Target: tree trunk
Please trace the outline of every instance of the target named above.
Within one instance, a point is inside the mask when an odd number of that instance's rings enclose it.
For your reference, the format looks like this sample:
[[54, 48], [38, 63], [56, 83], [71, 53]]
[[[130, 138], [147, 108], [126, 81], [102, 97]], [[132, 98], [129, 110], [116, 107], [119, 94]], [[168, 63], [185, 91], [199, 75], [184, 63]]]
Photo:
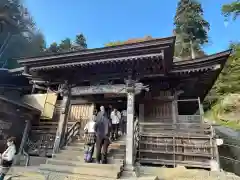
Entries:
[[191, 52], [191, 58], [194, 59], [196, 58], [195, 53], [193, 46], [193, 44], [192, 40], [190, 40], [190, 44]]

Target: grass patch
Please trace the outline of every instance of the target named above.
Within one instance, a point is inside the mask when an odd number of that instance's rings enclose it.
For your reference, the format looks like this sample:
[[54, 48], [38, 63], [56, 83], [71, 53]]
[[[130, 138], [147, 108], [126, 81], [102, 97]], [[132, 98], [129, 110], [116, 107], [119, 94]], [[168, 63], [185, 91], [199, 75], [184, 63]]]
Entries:
[[216, 124], [226, 127], [236, 130], [240, 130], [240, 123], [239, 119], [237, 119], [234, 121], [223, 120], [219, 119], [217, 115], [219, 111], [220, 112], [223, 112], [223, 110], [220, 104], [218, 103], [217, 103], [213, 106], [212, 106], [211, 110], [207, 111], [205, 114], [205, 118], [209, 120], [210, 121], [215, 121]]

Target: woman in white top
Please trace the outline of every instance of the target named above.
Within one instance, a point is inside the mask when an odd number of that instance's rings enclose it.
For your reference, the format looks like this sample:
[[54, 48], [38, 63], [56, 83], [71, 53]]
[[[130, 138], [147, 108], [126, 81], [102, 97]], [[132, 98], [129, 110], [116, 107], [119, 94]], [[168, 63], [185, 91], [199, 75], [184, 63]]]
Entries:
[[112, 128], [112, 132], [113, 130], [112, 135], [112, 139], [115, 140], [118, 138], [118, 133], [119, 125], [121, 117], [121, 113], [116, 109], [115, 109], [111, 112]]
[[7, 144], [8, 148], [2, 153], [1, 158], [2, 169], [1, 170], [0, 180], [3, 180], [8, 171], [12, 165], [14, 157], [16, 152], [15, 140], [16, 138], [14, 137], [12, 137], [7, 140]]
[[85, 162], [91, 162], [92, 160], [92, 156], [94, 152], [94, 148], [96, 140], [95, 129], [94, 131], [96, 120], [96, 111], [94, 111], [92, 119], [91, 118], [85, 126], [84, 129], [85, 133], [84, 137], [85, 141], [85, 149], [84, 156], [85, 156], [84, 158]]

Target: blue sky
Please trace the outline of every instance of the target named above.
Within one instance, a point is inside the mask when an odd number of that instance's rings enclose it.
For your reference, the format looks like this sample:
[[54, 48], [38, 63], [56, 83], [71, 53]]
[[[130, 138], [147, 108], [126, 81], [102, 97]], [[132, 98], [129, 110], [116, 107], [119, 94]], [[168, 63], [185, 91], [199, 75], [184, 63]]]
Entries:
[[[83, 33], [87, 39], [88, 47], [91, 48], [102, 47], [106, 43], [111, 41], [124, 40], [142, 37], [149, 35], [153, 37], [166, 37], [172, 35], [173, 26], [173, 22], [178, 0], [67, 0], [25, 0], [25, 3], [41, 31], [44, 33], [47, 43], [58, 42], [67, 37], [74, 39], [76, 34]], [[205, 19], [210, 23], [211, 29], [209, 33], [210, 43], [204, 47], [205, 51], [210, 54], [227, 49], [230, 41], [240, 41], [240, 19], [234, 22], [230, 21], [227, 27], [224, 24], [224, 18], [221, 14], [221, 6], [234, 0], [200, 0], [203, 6]]]

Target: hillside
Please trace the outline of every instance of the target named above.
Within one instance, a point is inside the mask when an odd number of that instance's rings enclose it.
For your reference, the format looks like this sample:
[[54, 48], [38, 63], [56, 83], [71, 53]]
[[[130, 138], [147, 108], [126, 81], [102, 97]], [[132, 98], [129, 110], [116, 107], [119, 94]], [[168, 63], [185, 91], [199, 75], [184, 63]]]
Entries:
[[232, 50], [232, 54], [225, 66], [223, 70], [213, 88], [206, 99], [204, 103], [208, 105], [208, 110], [206, 114], [207, 119], [216, 121], [216, 123], [235, 129], [240, 129], [240, 43], [236, 43], [231, 45]]

